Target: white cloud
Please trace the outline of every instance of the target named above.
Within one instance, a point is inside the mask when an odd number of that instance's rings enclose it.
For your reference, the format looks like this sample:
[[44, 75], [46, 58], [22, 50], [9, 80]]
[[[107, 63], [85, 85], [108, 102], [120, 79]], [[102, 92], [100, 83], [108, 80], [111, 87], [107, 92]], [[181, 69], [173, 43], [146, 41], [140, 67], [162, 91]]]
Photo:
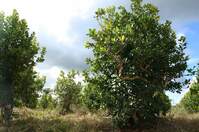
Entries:
[[[55, 86], [56, 81], [59, 75], [61, 70], [63, 70], [65, 73], [66, 75], [68, 72], [68, 70], [63, 69], [57, 66], [53, 66], [51, 67], [47, 67], [43, 68], [45, 67], [41, 68], [35, 67], [35, 70], [40, 73], [40, 74], [45, 76], [47, 77], [47, 81], [45, 85], [46, 88], [54, 88]], [[81, 75], [77, 75], [75, 76], [75, 80], [76, 84], [78, 82], [83, 82], [83, 78], [84, 79], [82, 75], [80, 74]]]
[[0, 9], [4, 11], [7, 15], [11, 13], [13, 9], [17, 9], [21, 17], [26, 19], [31, 29], [32, 30], [38, 33], [42, 31], [44, 32], [55, 39], [59, 42], [65, 43], [69, 43], [71, 39], [72, 40], [76, 39], [76, 36], [72, 36], [72, 39], [69, 32], [71, 27], [70, 27], [72, 20], [76, 17], [83, 19], [87, 19], [89, 15], [88, 14], [89, 11], [94, 4], [94, 0], [74, 0], [70, 1], [64, 0], [16, 0], [18, 1], [12, 0], [0, 0]]
[[[35, 31], [38, 38], [42, 43], [48, 43], [43, 45], [47, 48], [47, 56], [50, 56], [55, 62], [59, 60], [49, 55], [53, 53], [52, 51], [48, 52], [48, 51], [53, 49], [57, 52], [56, 55], [61, 56], [66, 53], [59, 47], [73, 49], [73, 45], [78, 39], [82, 37], [77, 34], [71, 34], [73, 21], [74, 19], [83, 20], [89, 19], [91, 15], [91, 11], [93, 7], [98, 2], [91, 0], [71, 0], [73, 1], [65, 0], [9, 0], [0, 0], [0, 10], [6, 13], [6, 15], [10, 15], [12, 13], [13, 9], [17, 9], [20, 15], [20, 17], [26, 19], [26, 20], [31, 31]], [[59, 65], [60, 64], [43, 67], [42, 68], [41, 64], [35, 68], [41, 74], [47, 77], [47, 81], [45, 87], [53, 88], [55, 84], [57, 78], [61, 69]], [[44, 36], [50, 39], [51, 42], [42, 42]], [[82, 81], [82, 77], [77, 77], [77, 81]], [[42, 64], [47, 66], [47, 63]], [[75, 52], [75, 48], [74, 51], [69, 52]], [[50, 60], [45, 60], [48, 62]], [[92, 11], [92, 15], [94, 14]], [[66, 60], [62, 60], [63, 62]], [[69, 55], [69, 53], [66, 54]]]
[[177, 39], [178, 39], [182, 36], [187, 36], [183, 33], [177, 33]]
[[180, 94], [178, 93], [174, 93], [167, 91], [166, 93], [169, 97], [171, 101], [172, 105], [175, 105], [179, 103], [184, 95], [188, 92], [189, 89], [188, 88], [184, 88], [184, 90], [183, 88]]
[[59, 67], [55, 66], [47, 68], [44, 69], [42, 68], [37, 68], [36, 66], [36, 71], [40, 73], [42, 75], [46, 76], [47, 77], [47, 81], [45, 85], [45, 87], [50, 88], [54, 88], [56, 80], [59, 75], [61, 69]]
[[78, 82], [82, 82], [83, 84], [84, 77], [81, 75], [77, 75], [76, 74], [75, 79], [76, 84]]

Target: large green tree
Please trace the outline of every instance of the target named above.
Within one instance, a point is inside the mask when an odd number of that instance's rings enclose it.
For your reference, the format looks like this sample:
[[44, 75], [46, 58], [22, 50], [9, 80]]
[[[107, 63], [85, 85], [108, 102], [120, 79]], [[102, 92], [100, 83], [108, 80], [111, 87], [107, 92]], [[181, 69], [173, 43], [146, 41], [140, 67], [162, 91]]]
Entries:
[[184, 81], [179, 81], [187, 67], [187, 63], [188, 57], [185, 55], [186, 41], [185, 37], [177, 38], [175, 32], [171, 27], [171, 22], [168, 21], [164, 22], [160, 22], [160, 17], [158, 14], [158, 9], [151, 4], [142, 4], [142, 0], [130, 0], [132, 1], [130, 10], [126, 10], [122, 5], [119, 8], [111, 7], [103, 9], [101, 8], [96, 11], [96, 18], [99, 24], [99, 29], [89, 29], [88, 35], [90, 39], [86, 43], [85, 47], [91, 49], [93, 53], [93, 57], [86, 60], [88, 62], [90, 71], [87, 75], [91, 76], [86, 78], [88, 82], [97, 85], [103, 99], [103, 101], [106, 107], [112, 115], [114, 123], [120, 127], [124, 127], [138, 125], [145, 121], [153, 121], [161, 114], [165, 114], [170, 107], [170, 102], [168, 98], [165, 94], [165, 91], [180, 92]]
[[13, 14], [9, 16], [5, 16], [4, 13], [0, 13], [0, 50], [1, 48], [0, 57], [0, 66], [1, 84], [0, 88], [1, 92], [1, 100], [10, 104], [14, 105], [13, 101], [16, 103], [21, 102], [25, 105], [29, 107], [35, 107], [36, 101], [38, 97], [38, 92], [43, 86], [46, 78], [39, 77], [34, 69], [36, 64], [44, 61], [44, 56], [46, 51], [45, 48], [40, 48], [39, 44], [36, 39], [35, 34], [30, 32], [26, 21], [24, 19], [20, 19], [18, 14], [16, 10], [13, 10]]
[[78, 72], [77, 72], [73, 70], [67, 73], [69, 74], [65, 75], [66, 74], [62, 71], [61, 71], [56, 83], [55, 90], [55, 94], [57, 95], [58, 101], [59, 104], [61, 108], [61, 112], [60, 113], [64, 114], [68, 112], [71, 112], [71, 105], [76, 104], [79, 102], [81, 87], [81, 83], [79, 82], [75, 82], [75, 78], [77, 74], [78, 76]]

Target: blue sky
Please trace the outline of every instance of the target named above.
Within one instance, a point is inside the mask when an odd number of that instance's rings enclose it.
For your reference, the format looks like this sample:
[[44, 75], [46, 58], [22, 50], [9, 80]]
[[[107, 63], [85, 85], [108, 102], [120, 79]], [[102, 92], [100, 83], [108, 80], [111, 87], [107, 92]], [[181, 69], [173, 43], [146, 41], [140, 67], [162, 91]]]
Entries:
[[[105, 7], [113, 5], [123, 5], [129, 7], [130, 0], [71, 0], [73, 1], [65, 0], [0, 0], [0, 10], [5, 12], [7, 16], [11, 13], [13, 9], [17, 9], [21, 17], [26, 19], [28, 23], [30, 30], [36, 32], [36, 35], [41, 46], [45, 46], [47, 48], [46, 61], [42, 64], [38, 65], [36, 68], [41, 74], [47, 76], [47, 80], [46, 87], [50, 87], [53, 88], [60, 70], [67, 71], [71, 69], [76, 69], [81, 70], [86, 68], [85, 59], [93, 54], [88, 50], [83, 47], [84, 42], [87, 38], [86, 34], [89, 28], [98, 27], [94, 18], [94, 13], [98, 7]], [[199, 62], [199, 51], [198, 53], [199, 45], [198, 46], [199, 38], [199, 0], [144, 0], [144, 2], [148, 2], [152, 3], [158, 7], [160, 11], [161, 21], [169, 20], [173, 22], [173, 27], [178, 35], [185, 35], [187, 38], [188, 46], [187, 53], [190, 57], [189, 66], [192, 66]], [[172, 104], [176, 104], [188, 89], [184, 89], [181, 94], [171, 93], [167, 93], [172, 100]], [[76, 79], [81, 80], [81, 76]]]

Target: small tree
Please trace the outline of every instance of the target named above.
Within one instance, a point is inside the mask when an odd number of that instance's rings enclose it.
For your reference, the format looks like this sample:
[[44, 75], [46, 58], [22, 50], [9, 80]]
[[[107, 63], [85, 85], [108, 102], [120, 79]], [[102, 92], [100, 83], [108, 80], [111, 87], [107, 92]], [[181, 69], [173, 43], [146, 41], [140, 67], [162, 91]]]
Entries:
[[102, 96], [100, 91], [99, 93], [97, 86], [95, 84], [89, 83], [86, 85], [85, 86], [83, 90], [82, 97], [83, 104], [86, 105], [86, 106], [89, 110], [93, 112], [100, 109], [103, 105], [102, 104]]
[[49, 109], [56, 108], [57, 102], [56, 104], [56, 100], [53, 98], [52, 94], [52, 90], [48, 88], [46, 89], [44, 89], [42, 93], [41, 99], [39, 101], [39, 107], [43, 108], [44, 109], [51, 108]]
[[73, 70], [69, 72], [68, 73], [65, 77], [65, 73], [62, 71], [61, 71], [56, 83], [55, 90], [55, 92], [58, 98], [59, 104], [61, 107], [61, 113], [64, 114], [71, 111], [71, 106], [72, 104], [76, 104], [78, 103], [81, 89], [81, 84], [80, 82], [76, 83], [75, 80], [76, 75], [78, 75], [79, 74], [75, 71]]
[[189, 91], [184, 95], [184, 96], [180, 103], [185, 109], [187, 111], [192, 113], [199, 112], [199, 67], [195, 72], [196, 77], [196, 81], [192, 84], [191, 83]]
[[121, 6], [117, 10], [115, 7], [111, 7], [103, 9], [98, 9], [96, 13], [96, 17], [99, 24], [99, 29], [90, 29], [88, 35], [90, 38], [85, 47], [93, 50], [93, 57], [86, 60], [88, 61], [90, 73], [87, 81], [96, 85], [102, 96], [102, 100], [106, 107], [110, 112], [116, 125], [120, 127], [125, 127], [139, 125], [146, 121], [149, 122], [153, 122], [161, 114], [165, 114], [169, 109], [171, 105], [169, 100], [165, 93], [167, 90], [175, 92], [175, 91], [180, 92], [183, 84], [177, 80], [182, 77], [185, 70], [186, 70], [188, 57], [185, 55], [186, 41], [185, 36], [177, 40], [176, 34], [171, 27], [171, 22], [167, 21], [164, 23], [160, 23], [160, 18], [158, 15], [158, 9], [150, 4], [141, 4], [142, 0], [131, 0], [132, 2], [130, 11]]

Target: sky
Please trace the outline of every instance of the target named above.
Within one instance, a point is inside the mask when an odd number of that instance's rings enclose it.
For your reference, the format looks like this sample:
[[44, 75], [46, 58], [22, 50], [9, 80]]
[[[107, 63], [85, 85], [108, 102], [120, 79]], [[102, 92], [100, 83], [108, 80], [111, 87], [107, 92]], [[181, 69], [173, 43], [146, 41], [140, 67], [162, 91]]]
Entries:
[[[98, 8], [110, 6], [114, 5], [117, 6], [122, 5], [129, 8], [130, 4], [130, 0], [61, 0], [0, 0], [0, 10], [6, 13], [6, 15], [10, 15], [13, 9], [17, 9], [20, 15], [20, 17], [25, 19], [28, 23], [30, 30], [35, 32], [40, 45], [46, 47], [47, 49], [46, 59], [44, 63], [37, 65], [36, 70], [42, 75], [47, 76], [47, 81], [45, 87], [53, 88], [56, 82], [56, 80], [59, 74], [60, 70], [67, 72], [72, 69], [82, 70], [86, 68], [85, 59], [91, 56], [93, 54], [89, 50], [84, 48], [84, 43], [88, 38], [86, 34], [88, 33], [88, 29], [97, 27], [96, 21], [94, 17], [96, 9]], [[190, 59], [188, 63], [190, 67], [196, 64], [199, 60], [199, 51], [198, 53], [199, 45], [198, 46], [199, 38], [199, 0], [143, 0], [147, 3], [150, 2], [158, 7], [160, 11], [161, 21], [169, 20], [172, 21], [172, 26], [178, 35], [185, 35], [187, 39], [188, 45], [186, 52], [190, 57]], [[172, 93], [167, 93], [174, 104], [178, 103], [182, 97], [189, 89], [184, 88], [182, 94]], [[78, 79], [79, 80], [83, 79], [80, 76]]]

